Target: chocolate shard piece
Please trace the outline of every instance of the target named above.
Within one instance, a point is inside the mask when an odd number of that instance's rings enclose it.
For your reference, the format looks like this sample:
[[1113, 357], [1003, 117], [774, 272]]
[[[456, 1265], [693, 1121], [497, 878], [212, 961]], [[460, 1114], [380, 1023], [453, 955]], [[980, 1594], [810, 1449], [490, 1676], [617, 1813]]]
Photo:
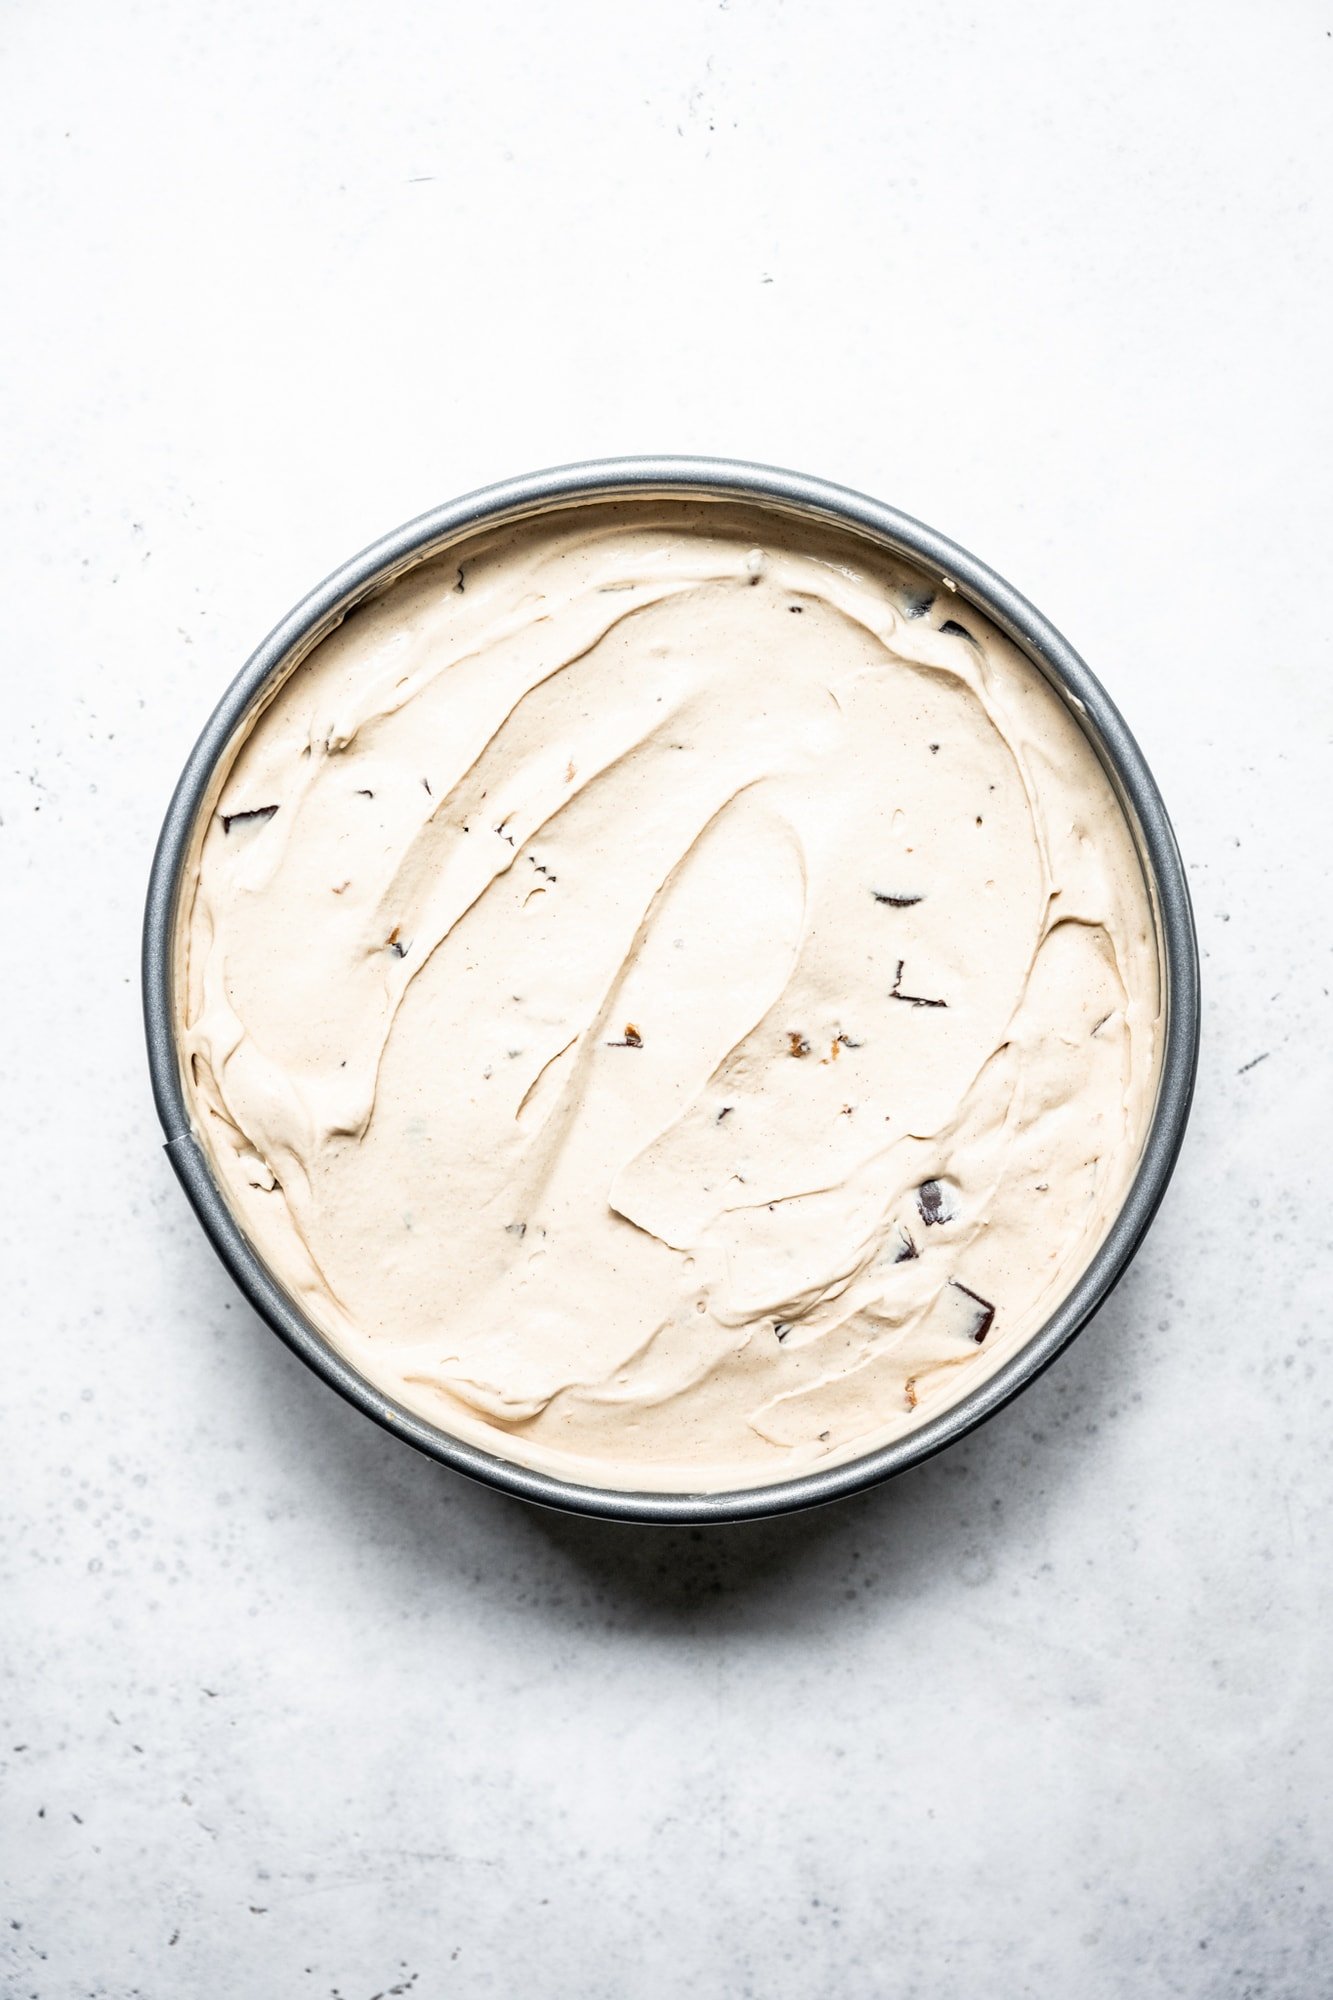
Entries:
[[268, 821], [279, 811], [278, 804], [228, 814], [220, 814], [225, 834], [230, 834], [232, 827], [237, 825], [256, 824]]
[[[899, 1247], [893, 1259], [895, 1264], [917, 1259], [920, 1255], [920, 1251], [910, 1233], [900, 1224], [898, 1227]], [[936, 1184], [926, 1184], [932, 1187]]]
[[719, 1124], [725, 1120], [734, 1111], [734, 1106], [728, 1105], [724, 1105], [717, 1113], [715, 1122]]
[[859, 1041], [852, 1038], [841, 1030], [835, 1037], [835, 1044], [853, 1050], [860, 1049], [864, 1045]]
[[978, 1318], [970, 1336], [979, 1345], [984, 1342], [994, 1322], [996, 1311], [995, 1306], [957, 1279], [949, 1279], [950, 1284], [973, 1302], [978, 1309]]
[[407, 955], [409, 945], [402, 942], [400, 934], [400, 927], [396, 926], [386, 942], [386, 947], [392, 954], [401, 959]]
[[872, 890], [872, 894], [876, 903], [896, 908], [905, 908], [914, 906], [923, 900], [921, 893], [894, 893]]
[[894, 983], [889, 995], [891, 999], [919, 1008], [947, 1008], [948, 1002], [941, 998], [933, 998], [908, 994], [901, 992], [901, 985], [904, 969], [904, 960], [898, 960]]
[[800, 1031], [788, 1031], [789, 1053], [792, 1057], [800, 1058], [810, 1054], [810, 1043]]
[[978, 643], [971, 632], [955, 620], [949, 619], [942, 623], [939, 630], [943, 633], [962, 637], [974, 646]]
[[923, 1221], [927, 1227], [946, 1223], [954, 1219], [954, 1213], [943, 1187], [938, 1181], [932, 1179], [922, 1184], [917, 1190], [917, 1205]]
[[640, 1032], [634, 1023], [626, 1023], [622, 1038], [608, 1042], [607, 1046], [639, 1049], [643, 1047], [643, 1039]]
[[774, 1320], [774, 1332], [778, 1343], [784, 1342], [791, 1330], [791, 1323]]
[[906, 617], [914, 620], [925, 616], [935, 601], [935, 593], [931, 591], [919, 591], [905, 595], [903, 602], [903, 610]]

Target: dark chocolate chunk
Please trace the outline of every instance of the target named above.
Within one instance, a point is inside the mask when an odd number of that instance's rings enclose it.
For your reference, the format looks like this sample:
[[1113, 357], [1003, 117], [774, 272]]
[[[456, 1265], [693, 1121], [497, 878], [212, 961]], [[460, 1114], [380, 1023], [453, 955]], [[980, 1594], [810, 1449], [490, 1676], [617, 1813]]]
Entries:
[[374, 796], [373, 790], [366, 788], [358, 788], [357, 795], [366, 797], [373, 800]]
[[719, 1124], [724, 1121], [727, 1116], [731, 1115], [734, 1107], [730, 1105], [725, 1105], [718, 1111], [715, 1122]]
[[789, 1047], [789, 1054], [793, 1057], [800, 1058], [810, 1054], [810, 1044], [800, 1031], [788, 1031]]
[[923, 1221], [928, 1227], [949, 1222], [953, 1219], [954, 1212], [949, 1205], [944, 1190], [938, 1181], [930, 1180], [921, 1185], [917, 1192], [917, 1205]]
[[456, 593], [463, 593], [465, 589], [464, 570], [461, 565], [457, 570], [457, 580], [453, 588]]
[[975, 646], [977, 642], [971, 632], [954, 620], [950, 619], [943, 622], [939, 628], [941, 633], [960, 636]]
[[899, 894], [872, 890], [873, 899], [878, 903], [897, 908], [904, 908], [914, 906], [924, 899], [920, 893]]
[[928, 592], [918, 592], [904, 597], [903, 604], [904, 615], [911, 620], [923, 617], [929, 610], [935, 601], [935, 592]]
[[944, 999], [910, 995], [900, 991], [904, 968], [904, 961], [898, 961], [894, 983], [889, 995], [891, 999], [919, 1008], [946, 1008], [948, 1004]]
[[606, 1046], [640, 1049], [643, 1045], [642, 1037], [637, 1027], [632, 1023], [626, 1023], [623, 1038], [608, 1042]]
[[272, 818], [279, 809], [277, 804], [229, 814], [220, 815], [224, 829], [224, 834], [229, 834], [233, 826], [264, 822]]
[[505, 1225], [506, 1232], [521, 1239], [526, 1235], [527, 1223], [519, 1221]]
[[892, 1261], [897, 1264], [919, 1258], [920, 1252], [914, 1240], [906, 1229], [899, 1224], [898, 1231], [900, 1246]]
[[409, 946], [400, 940], [400, 927], [396, 926], [386, 942], [387, 948], [400, 960], [406, 956]]
[[775, 1336], [779, 1343], [784, 1342], [791, 1329], [791, 1323], [775, 1320], [774, 1325]]
[[979, 1317], [970, 1337], [979, 1345], [983, 1343], [993, 1324], [996, 1312], [995, 1306], [956, 1279], [950, 1279], [950, 1284], [965, 1295], [979, 1308]]
[[937, 742], [932, 742], [927, 746], [932, 754], [937, 754], [940, 748], [940, 744]]
[[798, 615], [802, 615], [804, 608], [802, 605], [794, 604], [788, 607], [790, 613]]
[[853, 1050], [859, 1049], [863, 1046], [862, 1042], [854, 1039], [841, 1030], [835, 1037], [835, 1044]]

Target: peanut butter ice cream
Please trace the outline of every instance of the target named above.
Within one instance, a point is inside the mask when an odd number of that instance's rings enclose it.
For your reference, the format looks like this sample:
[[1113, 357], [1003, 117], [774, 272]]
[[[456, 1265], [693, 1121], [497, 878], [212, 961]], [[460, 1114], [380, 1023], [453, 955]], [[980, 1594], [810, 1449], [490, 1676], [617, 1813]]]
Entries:
[[976, 1385], [1040, 1326], [1090, 1259], [1129, 1190], [1153, 1106], [1163, 1024], [1155, 917], [1123, 811], [1078, 721], [1024, 657], [961, 598], [857, 538], [755, 506], [647, 499], [575, 506], [463, 540], [356, 611], [289, 676], [233, 745], [197, 830], [178, 929], [179, 1036], [194, 1123], [232, 1208], [277, 1278], [339, 1351], [387, 1397], [488, 1451], [573, 1481], [625, 1489], [701, 1492], [762, 1484], [858, 1456], [921, 1423]]

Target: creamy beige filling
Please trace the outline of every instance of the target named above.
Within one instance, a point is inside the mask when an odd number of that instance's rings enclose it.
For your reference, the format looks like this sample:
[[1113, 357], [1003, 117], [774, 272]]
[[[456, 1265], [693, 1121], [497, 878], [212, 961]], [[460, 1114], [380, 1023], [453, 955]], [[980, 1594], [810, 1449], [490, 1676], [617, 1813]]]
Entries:
[[855, 1456], [912, 1428], [975, 1386], [1039, 1327], [1095, 1251], [1128, 1190], [1152, 1109], [1162, 1030], [1155, 922], [1129, 829], [1097, 757], [1063, 703], [1015, 649], [958, 596], [855, 539], [753, 507], [649, 500], [579, 507], [466, 540], [360, 608], [293, 673], [234, 748], [200, 825], [179, 935], [180, 1044], [196, 1127], [242, 1224], [307, 1315], [379, 1390], [443, 1428], [508, 1458], [575, 1480], [629, 1489], [704, 1490], [761, 1484]]

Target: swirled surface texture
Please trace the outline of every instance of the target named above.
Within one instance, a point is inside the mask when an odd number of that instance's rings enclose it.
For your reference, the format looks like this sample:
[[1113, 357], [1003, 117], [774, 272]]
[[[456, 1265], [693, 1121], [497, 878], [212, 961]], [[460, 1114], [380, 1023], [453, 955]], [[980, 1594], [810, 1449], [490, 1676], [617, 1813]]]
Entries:
[[460, 543], [355, 612], [293, 672], [225, 758], [199, 826], [178, 935], [181, 1053], [196, 1126], [243, 1227], [306, 1313], [379, 1389], [445, 1429], [499, 1454], [574, 1480], [628, 1489], [714, 1490], [765, 1483], [865, 1452], [943, 1409], [1032, 1335], [1087, 1263], [1125, 1197], [1152, 1112], [1161, 1036], [1156, 926], [1127, 822], [1078, 722], [1027, 661], [960, 597], [858, 540], [757, 507], [648, 500], [571, 508]]

